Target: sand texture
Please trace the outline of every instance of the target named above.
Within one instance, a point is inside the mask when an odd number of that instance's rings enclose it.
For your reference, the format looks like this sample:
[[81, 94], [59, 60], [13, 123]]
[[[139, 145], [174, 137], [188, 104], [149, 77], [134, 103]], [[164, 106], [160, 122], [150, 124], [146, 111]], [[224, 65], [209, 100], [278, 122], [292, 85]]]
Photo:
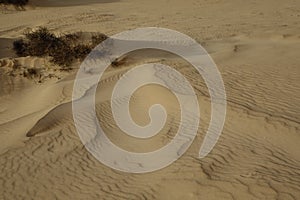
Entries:
[[[300, 1], [258, 0], [245, 1], [231, 0], [120, 0], [77, 0], [73, 1], [43, 0], [32, 0], [29, 6], [25, 6], [25, 11], [17, 11], [9, 7], [5, 8], [1, 7], [0, 20], [0, 199], [6, 200], [19, 199], [160, 199], [166, 200], [195, 199], [295, 200], [300, 199], [300, 58]], [[98, 84], [96, 99], [96, 112], [99, 120], [113, 142], [124, 149], [139, 152], [151, 151], [166, 145], [173, 137], [178, 127], [179, 108], [175, 96], [165, 88], [153, 85], [142, 87], [135, 93], [130, 102], [133, 119], [140, 125], [147, 124], [149, 120], [147, 114], [149, 106], [158, 102], [164, 105], [169, 115], [166, 123], [160, 134], [146, 141], [131, 138], [119, 129], [113, 119], [110, 104], [110, 98], [114, 85], [125, 72], [139, 64], [157, 62], [172, 66], [183, 74], [193, 86], [198, 97], [201, 113], [200, 123], [197, 137], [186, 153], [173, 164], [159, 171], [143, 174], [131, 174], [114, 170], [102, 164], [87, 151], [81, 142], [75, 128], [72, 113], [72, 91], [78, 63], [74, 65], [74, 70], [67, 72], [54, 67], [45, 58], [29, 57], [17, 57], [12, 50], [12, 42], [21, 36], [27, 28], [35, 28], [42, 25], [55, 33], [100, 32], [109, 36], [125, 30], [143, 27], [161, 27], [173, 29], [190, 36], [204, 46], [216, 63], [222, 75], [227, 95], [227, 114], [223, 132], [218, 142], [211, 153], [203, 159], [198, 159], [198, 153], [208, 126], [211, 112], [209, 94], [204, 81], [189, 64], [175, 56], [164, 52], [149, 50], [134, 52], [123, 59], [119, 66], [108, 69]], [[42, 76], [29, 78], [22, 75], [26, 68], [39, 67], [43, 72]]]

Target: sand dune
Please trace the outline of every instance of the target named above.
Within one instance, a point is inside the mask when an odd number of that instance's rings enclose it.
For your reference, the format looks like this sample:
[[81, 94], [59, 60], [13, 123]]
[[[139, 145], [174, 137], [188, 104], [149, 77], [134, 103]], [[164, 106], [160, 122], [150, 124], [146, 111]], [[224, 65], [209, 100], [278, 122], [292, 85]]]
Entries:
[[[82, 1], [78, 0], [65, 2], [45, 0], [33, 1], [26, 11], [13, 11], [0, 14], [0, 159], [0, 199], [271, 199], [300, 199], [300, 156], [299, 152], [300, 138], [299, 132], [300, 126], [300, 84], [299, 53], [300, 49], [299, 18], [300, 4], [296, 1], [253, 1], [245, 2], [235, 0], [225, 1], [200, 1], [196, 0], [178, 1]], [[201, 110], [200, 125], [196, 139], [186, 153], [173, 164], [159, 171], [143, 174], [129, 174], [110, 169], [98, 161], [85, 149], [78, 136], [73, 121], [71, 100], [76, 69], [70, 72], [63, 72], [48, 65], [47, 59], [32, 57], [16, 58], [10, 46], [11, 42], [22, 35], [23, 30], [43, 25], [56, 33], [75, 32], [102, 32], [109, 35], [129, 29], [147, 26], [158, 26], [175, 29], [194, 38], [204, 46], [215, 61], [223, 77], [227, 95], [227, 117], [222, 135], [212, 152], [203, 159], [198, 159], [198, 153], [209, 124], [211, 110], [208, 91], [203, 80], [190, 65], [177, 57], [157, 51], [134, 52], [125, 57], [120, 66], [109, 68], [99, 83], [96, 95], [96, 111], [98, 119], [108, 133], [108, 137], [117, 145], [130, 151], [145, 152], [159, 148], [167, 144], [174, 136], [178, 127], [179, 114], [178, 103], [168, 90], [157, 86], [149, 86], [139, 89], [132, 98], [131, 109], [133, 118], [139, 124], [145, 124], [149, 121], [147, 110], [153, 104], [159, 102], [166, 107], [169, 115], [165, 126], [158, 135], [146, 141], [132, 138], [122, 132], [113, 120], [110, 104], [111, 93], [115, 84], [126, 71], [142, 63], [158, 62], [172, 66], [183, 74], [194, 87], [198, 97]], [[40, 68], [46, 78], [34, 77], [24, 77], [24, 70], [34, 67]]]

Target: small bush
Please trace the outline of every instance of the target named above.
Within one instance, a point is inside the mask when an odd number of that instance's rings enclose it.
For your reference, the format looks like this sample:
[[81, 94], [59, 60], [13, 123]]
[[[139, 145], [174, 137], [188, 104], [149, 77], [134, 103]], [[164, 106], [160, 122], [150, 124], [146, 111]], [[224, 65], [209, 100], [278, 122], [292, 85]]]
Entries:
[[82, 44], [78, 44], [80, 45], [75, 46], [73, 50], [73, 54], [75, 58], [82, 60], [89, 54], [92, 50], [91, 46]]
[[95, 47], [102, 42], [108, 38], [105, 34], [100, 33], [96, 35], [93, 35], [92, 38], [92, 46]]
[[56, 51], [62, 48], [66, 45], [67, 45], [63, 40], [57, 37], [52, 33], [51, 33], [45, 28], [41, 28], [34, 32], [30, 32], [25, 34], [26, 39], [29, 41], [28, 50], [29, 55], [34, 56], [47, 56], [47, 55], [51, 56]]
[[11, 4], [17, 6], [23, 6], [27, 4], [28, 4], [29, 0], [0, 0], [0, 4]]
[[20, 56], [28, 56], [28, 51], [27, 51], [29, 44], [24, 41], [23, 39], [19, 39], [19, 40], [14, 41], [13, 45], [13, 49], [19, 57]]
[[73, 33], [71, 34], [66, 34], [61, 37], [61, 38], [63, 41], [71, 46], [75, 46], [78, 42], [80, 38], [80, 35], [77, 33]]
[[50, 32], [47, 28], [42, 27], [37, 30], [25, 33], [25, 39], [21, 39], [17, 40], [13, 43], [13, 48], [18, 56], [36, 56], [41, 57], [46, 56], [50, 56], [52, 62], [63, 67], [67, 67], [71, 65], [76, 59], [83, 60], [91, 51], [95, 46], [107, 38], [107, 36], [103, 34], [94, 35], [91, 39], [92, 44], [83, 44], [79, 43], [80, 36], [77, 34], [67, 34], [59, 37]]
[[75, 60], [75, 59], [72, 48], [70, 46], [66, 45], [59, 48], [54, 50], [54, 49], [52, 50], [50, 55], [51, 57], [50, 61], [57, 65], [64, 67], [69, 67]]

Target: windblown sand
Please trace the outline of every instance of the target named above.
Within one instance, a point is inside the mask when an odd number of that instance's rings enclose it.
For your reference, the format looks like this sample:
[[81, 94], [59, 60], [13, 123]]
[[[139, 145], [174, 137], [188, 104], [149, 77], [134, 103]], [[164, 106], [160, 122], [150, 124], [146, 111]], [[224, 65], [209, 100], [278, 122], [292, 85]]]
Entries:
[[[285, 200], [300, 199], [300, 70], [300, 2], [295, 0], [281, 1], [277, 0], [251, 1], [225, 0], [187, 0], [183, 1], [157, 0], [124, 0], [120, 1], [100, 0], [77, 0], [73, 1], [35, 0], [23, 11], [16, 11], [10, 8], [1, 8], [0, 21], [0, 188], [0, 199], [177, 199], [280, 199]], [[174, 56], [160, 52], [145, 51], [132, 53], [121, 65], [107, 71], [98, 86], [96, 98], [96, 109], [99, 120], [109, 134], [109, 138], [120, 147], [133, 151], [144, 152], [162, 147], [172, 139], [178, 127], [178, 105], [174, 95], [166, 89], [156, 86], [146, 86], [138, 90], [134, 95], [131, 102], [132, 117], [141, 125], [148, 123], [147, 113], [150, 105], [159, 102], [170, 112], [167, 122], [161, 133], [148, 141], [134, 140], [120, 131], [113, 119], [110, 106], [110, 98], [113, 87], [118, 80], [126, 71], [139, 64], [151, 62], [160, 62], [174, 67], [186, 76], [193, 85], [198, 97], [201, 110], [201, 120], [197, 137], [187, 152], [173, 164], [161, 170], [145, 174], [130, 174], [116, 171], [105, 166], [97, 160], [85, 149], [78, 136], [73, 122], [71, 96], [76, 69], [70, 72], [62, 72], [52, 67], [42, 58], [26, 57], [18, 58], [14, 55], [11, 45], [13, 40], [21, 36], [27, 28], [34, 28], [44, 26], [56, 33], [87, 32], [100, 32], [110, 35], [126, 30], [143, 27], [162, 27], [177, 30], [192, 37], [204, 46], [216, 63], [222, 75], [227, 93], [228, 104], [226, 121], [222, 135], [212, 152], [203, 159], [198, 159], [198, 153], [210, 119], [210, 104], [208, 91], [203, 80], [191, 66]], [[44, 80], [39, 77], [30, 79], [19, 74], [25, 68], [42, 67], [46, 74]]]

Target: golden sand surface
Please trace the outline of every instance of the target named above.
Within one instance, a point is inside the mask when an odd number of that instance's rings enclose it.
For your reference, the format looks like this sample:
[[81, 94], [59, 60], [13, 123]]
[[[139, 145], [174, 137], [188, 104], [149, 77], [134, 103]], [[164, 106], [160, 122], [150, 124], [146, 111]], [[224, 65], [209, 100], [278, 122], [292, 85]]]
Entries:
[[[0, 199], [164, 199], [222, 199], [295, 200], [300, 199], [300, 62], [300, 1], [294, 0], [281, 1], [277, 0], [253, 0], [247, 1], [233, 0], [89, 0], [59, 1], [55, 0], [32, 0], [23, 12], [1, 6], [0, 21]], [[198, 153], [210, 120], [210, 100], [207, 88], [202, 78], [186, 63], [172, 55], [149, 51], [135, 52], [118, 67], [112, 68], [106, 72], [99, 83], [96, 96], [96, 111], [100, 123], [106, 125], [104, 129], [109, 133], [108, 137], [118, 146], [131, 151], [148, 151], [162, 147], [172, 139], [178, 127], [178, 105], [173, 94], [164, 88], [156, 86], [145, 86], [136, 92], [131, 103], [132, 117], [140, 124], [148, 123], [147, 110], [152, 104], [158, 102], [165, 106], [170, 115], [161, 133], [148, 141], [138, 141], [122, 133], [113, 120], [110, 105], [111, 91], [121, 75], [138, 64], [158, 61], [176, 68], [191, 82], [197, 94], [201, 110], [200, 126], [197, 137], [186, 153], [171, 165], [158, 171], [142, 174], [132, 174], [114, 170], [102, 164], [87, 151], [77, 135], [72, 116], [72, 92], [76, 70], [65, 72], [52, 69], [56, 77], [40, 82], [17, 74], [11, 75], [10, 71], [21, 66], [26, 68], [46, 66], [44, 58], [15, 56], [11, 45], [14, 40], [22, 36], [25, 29], [43, 26], [56, 33], [93, 32], [100, 32], [109, 36], [127, 30], [143, 27], [164, 27], [184, 33], [203, 45], [216, 63], [222, 75], [227, 95], [227, 114], [223, 132], [217, 144], [207, 157], [199, 160]]]

